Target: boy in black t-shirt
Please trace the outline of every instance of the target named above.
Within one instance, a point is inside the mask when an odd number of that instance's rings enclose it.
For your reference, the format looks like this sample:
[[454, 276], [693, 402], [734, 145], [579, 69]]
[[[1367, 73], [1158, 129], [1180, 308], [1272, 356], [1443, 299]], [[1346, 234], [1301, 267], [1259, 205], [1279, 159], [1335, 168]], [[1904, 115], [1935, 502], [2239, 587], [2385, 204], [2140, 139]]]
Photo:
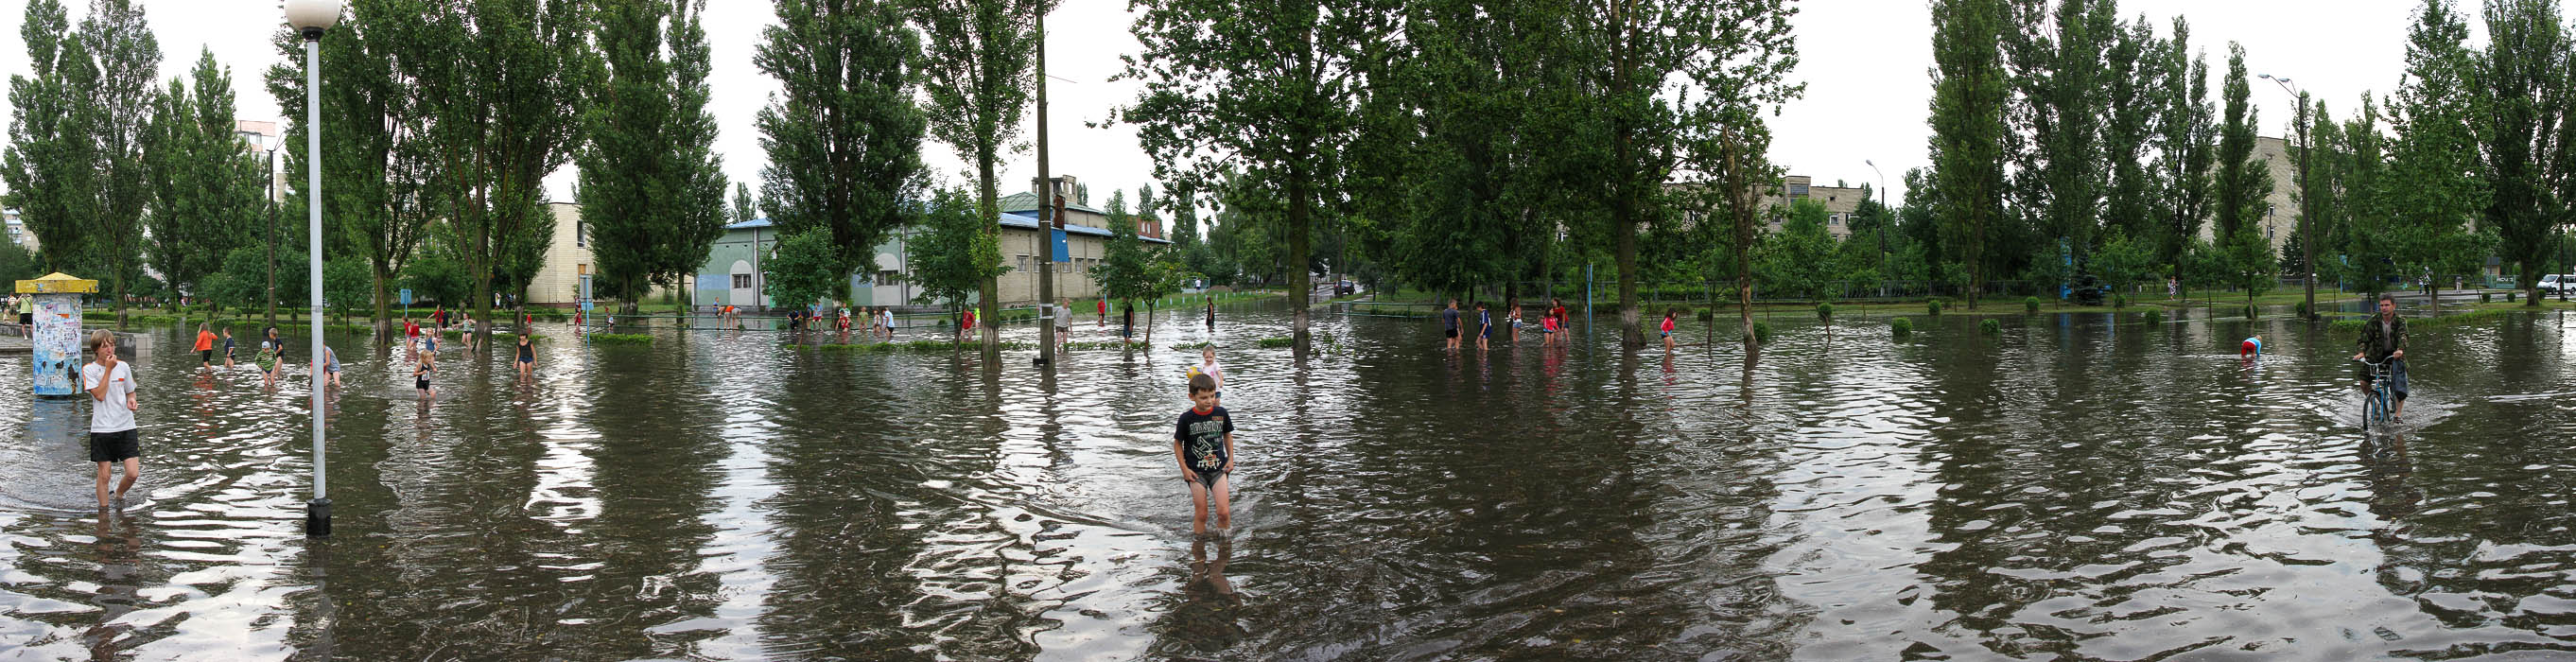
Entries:
[[1233, 468], [1233, 426], [1227, 411], [1218, 405], [1215, 381], [1205, 373], [1190, 377], [1189, 394], [1194, 406], [1180, 415], [1176, 425], [1173, 448], [1191, 492], [1194, 505], [1193, 532], [1204, 535], [1210, 502], [1214, 501], [1218, 527], [1221, 532], [1230, 529], [1230, 502], [1227, 477]]

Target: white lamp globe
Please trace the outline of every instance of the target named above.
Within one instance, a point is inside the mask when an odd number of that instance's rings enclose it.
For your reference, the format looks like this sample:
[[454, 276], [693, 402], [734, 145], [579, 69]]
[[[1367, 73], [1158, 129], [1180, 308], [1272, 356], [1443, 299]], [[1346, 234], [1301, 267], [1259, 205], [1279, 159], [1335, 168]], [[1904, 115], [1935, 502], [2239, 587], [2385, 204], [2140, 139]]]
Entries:
[[283, 7], [287, 24], [309, 38], [318, 37], [320, 32], [333, 26], [340, 19], [343, 6], [342, 0], [284, 0]]

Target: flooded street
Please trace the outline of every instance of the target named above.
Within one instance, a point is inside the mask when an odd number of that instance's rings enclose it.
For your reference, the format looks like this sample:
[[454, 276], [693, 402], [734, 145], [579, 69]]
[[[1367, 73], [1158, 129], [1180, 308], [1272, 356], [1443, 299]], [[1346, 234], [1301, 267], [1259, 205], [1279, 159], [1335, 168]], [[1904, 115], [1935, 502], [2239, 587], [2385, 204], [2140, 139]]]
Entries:
[[[2360, 432], [2349, 336], [2285, 319], [2143, 322], [2135, 315], [2012, 315], [1990, 336], [1970, 316], [1919, 317], [1912, 338], [1891, 342], [1885, 319], [1771, 319], [1778, 336], [1751, 362], [1734, 342], [1620, 353], [1613, 316], [1581, 322], [1574, 347], [1443, 351], [1436, 321], [1317, 315], [1332, 343], [1301, 366], [1257, 340], [1287, 334], [1284, 308], [1229, 306], [1215, 331], [1165, 313], [1150, 351], [1077, 350], [1046, 374], [1020, 349], [988, 366], [978, 354], [835, 351], [788, 345], [779, 332], [654, 330], [651, 346], [585, 345], [564, 324], [539, 325], [537, 378], [520, 381], [505, 350], [467, 357], [443, 342], [435, 402], [416, 399], [401, 348], [334, 334], [349, 385], [329, 396], [333, 538], [308, 542], [300, 529], [311, 482], [305, 377], [265, 390], [250, 367], [204, 377], [176, 327], [137, 360], [145, 477], [126, 513], [102, 520], [92, 501], [85, 402], [30, 397], [26, 355], [0, 357], [0, 659], [1597, 659], [1846, 660], [2445, 659], [2519, 650], [2576, 652], [2576, 317], [2555, 313], [2411, 332], [2412, 399], [2395, 434]], [[1198, 351], [1173, 345], [1214, 341], [1238, 435], [1234, 533], [1196, 541], [1169, 440]], [[2241, 363], [2235, 341], [2259, 331], [2270, 356]], [[1117, 328], [1083, 317], [1076, 341], [1105, 341]], [[1707, 323], [1684, 320], [1680, 336], [1705, 343]]]

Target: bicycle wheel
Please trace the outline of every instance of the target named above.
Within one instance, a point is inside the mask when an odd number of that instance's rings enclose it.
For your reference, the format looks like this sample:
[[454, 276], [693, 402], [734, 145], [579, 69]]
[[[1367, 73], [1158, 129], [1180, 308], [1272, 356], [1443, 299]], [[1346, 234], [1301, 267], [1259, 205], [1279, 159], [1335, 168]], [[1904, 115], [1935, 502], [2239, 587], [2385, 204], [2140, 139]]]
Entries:
[[2364, 410], [2361, 417], [2361, 427], [2365, 434], [2369, 432], [2375, 419], [2380, 415], [2380, 401], [2375, 390], [2365, 393], [2364, 404]]

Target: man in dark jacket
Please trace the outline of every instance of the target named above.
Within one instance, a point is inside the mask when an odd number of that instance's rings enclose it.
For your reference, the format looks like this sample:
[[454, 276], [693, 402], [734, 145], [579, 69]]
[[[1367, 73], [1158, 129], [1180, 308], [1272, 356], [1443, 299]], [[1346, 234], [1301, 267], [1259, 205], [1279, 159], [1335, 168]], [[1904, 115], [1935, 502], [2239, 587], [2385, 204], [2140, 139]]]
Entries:
[[[2406, 340], [2405, 322], [2396, 313], [2392, 295], [2382, 294], [2378, 302], [2379, 313], [2367, 322], [2359, 340], [2359, 351], [2353, 359], [2387, 364], [2393, 403], [2391, 409], [2392, 419], [2402, 422], [2402, 415], [2408, 392], [2406, 365], [2403, 359]], [[2369, 388], [2372, 376], [2366, 366], [2360, 373], [2360, 387], [2365, 389]]]

